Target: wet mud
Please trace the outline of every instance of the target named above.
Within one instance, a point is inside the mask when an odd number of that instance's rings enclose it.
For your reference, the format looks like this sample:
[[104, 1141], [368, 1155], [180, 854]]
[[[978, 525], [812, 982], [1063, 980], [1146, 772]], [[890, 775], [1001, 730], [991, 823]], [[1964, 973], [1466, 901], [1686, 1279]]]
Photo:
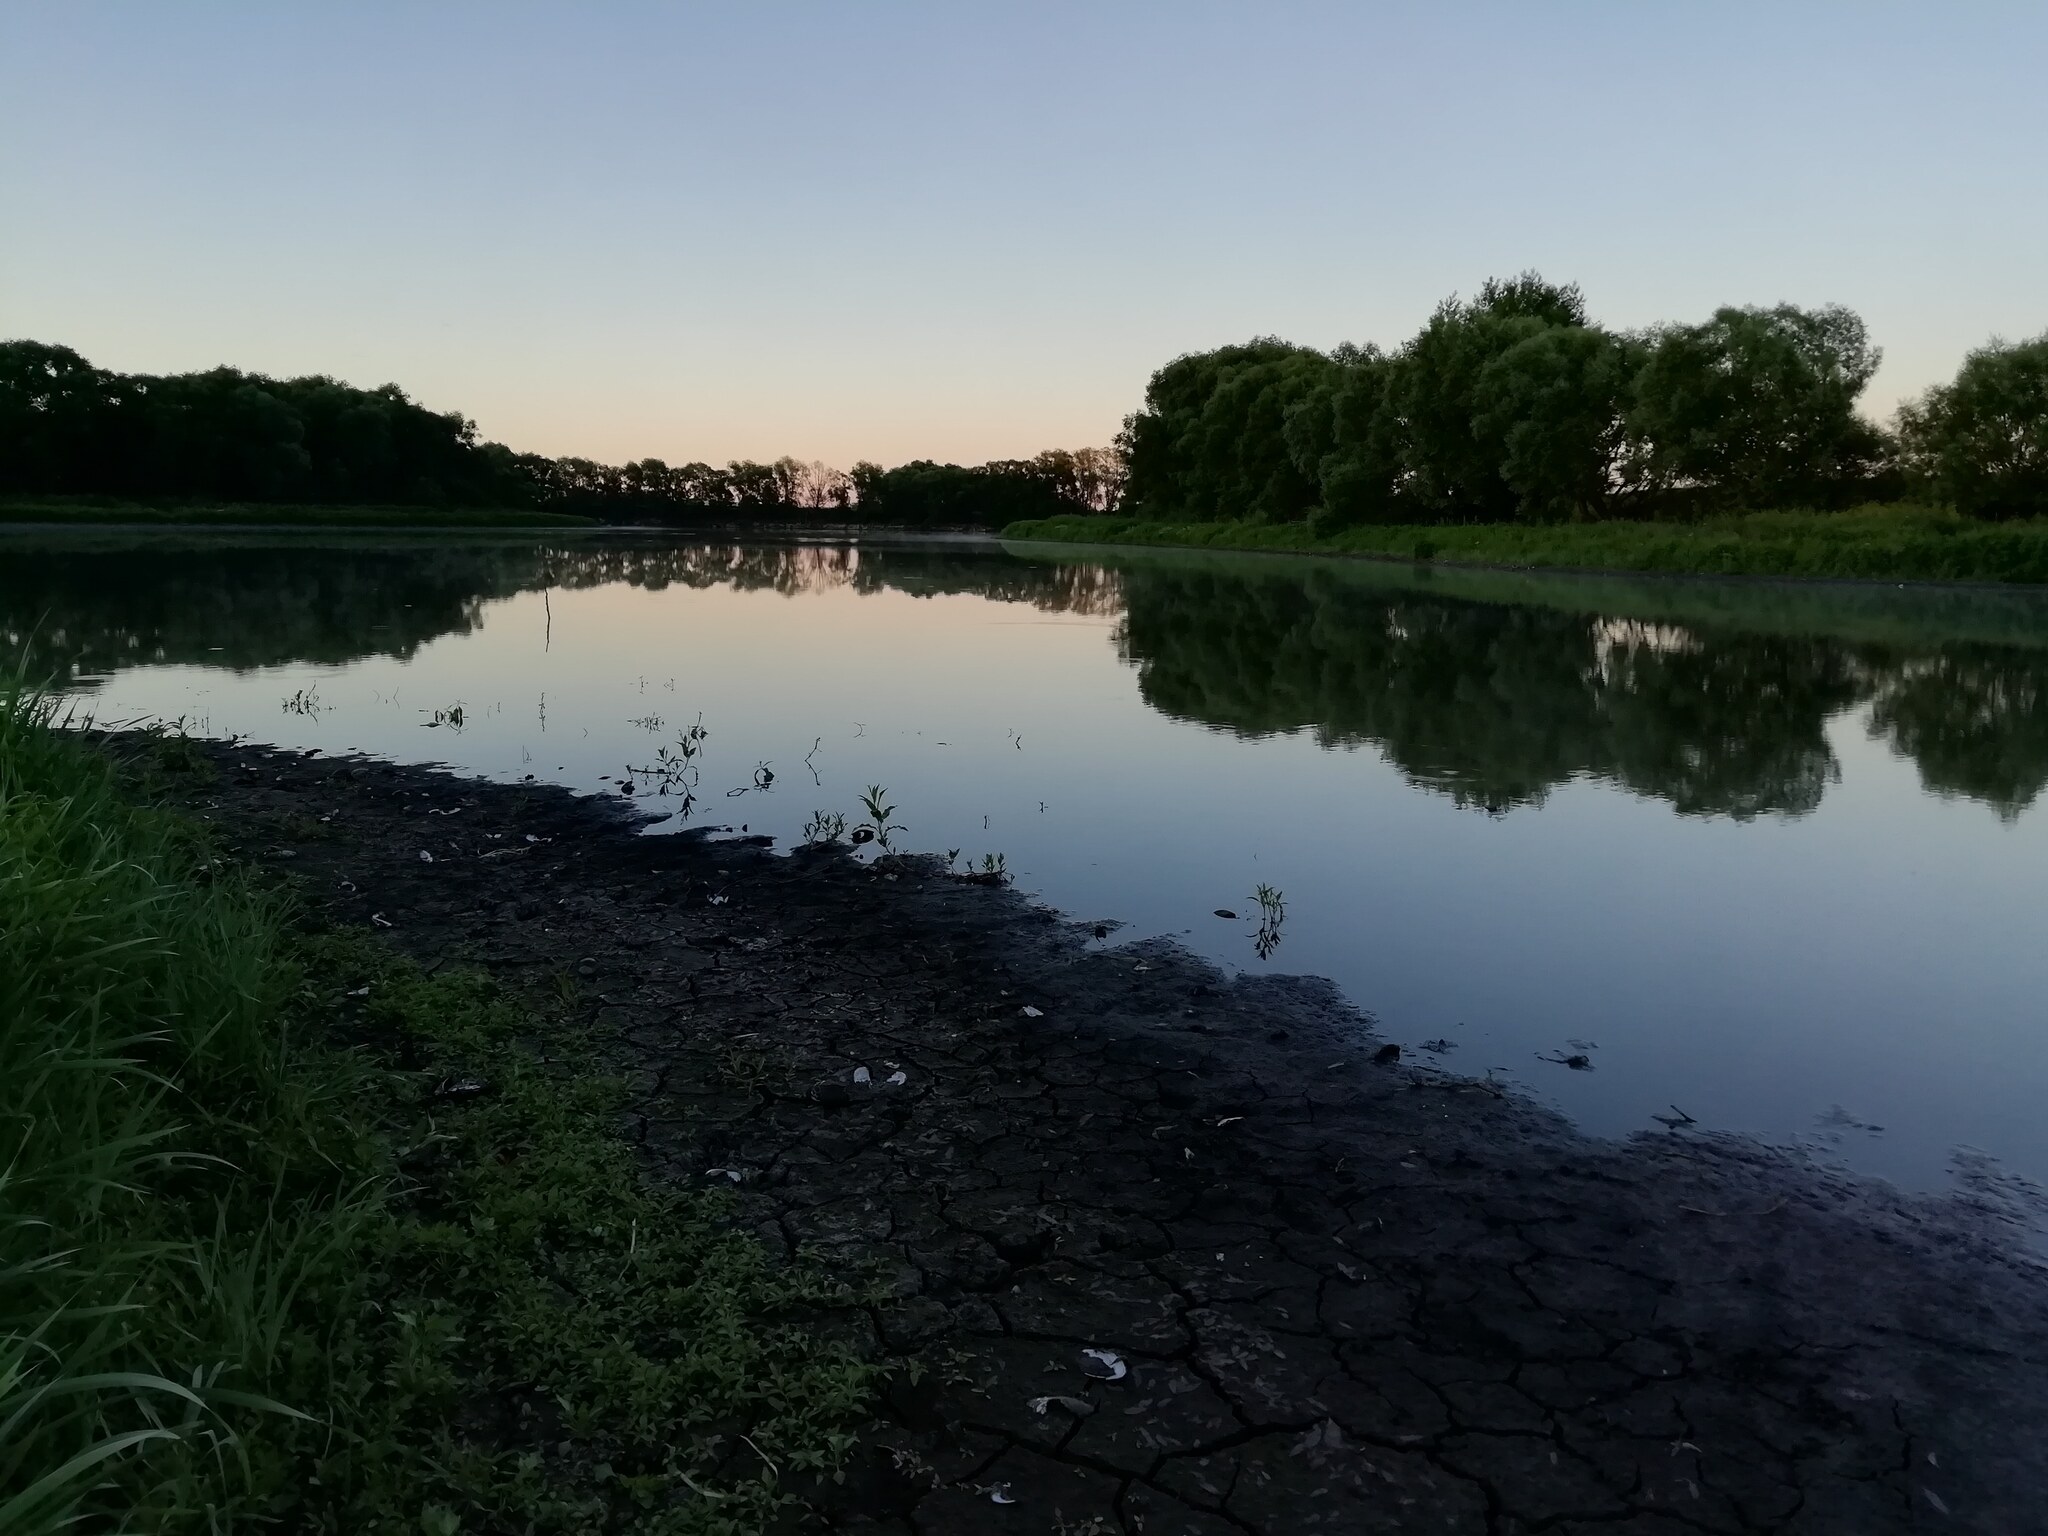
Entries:
[[850, 1322], [897, 1371], [843, 1481], [817, 1495], [827, 1527], [900, 1536], [1297, 1533], [2018, 1533], [2048, 1530], [2048, 1273], [1983, 1204], [1912, 1197], [1690, 1125], [1617, 1143], [1583, 1137], [1540, 1106], [1412, 1060], [1383, 1061], [1370, 1019], [1315, 979], [1230, 977], [1164, 943], [1119, 945], [1014, 893], [949, 877], [928, 861], [818, 849], [779, 854], [748, 838], [644, 834], [630, 805], [363, 761], [216, 745], [219, 780], [190, 797], [251, 860], [294, 872], [307, 905], [333, 920], [375, 924], [405, 950], [531, 983], [567, 976], [630, 1087], [629, 1133], [659, 1177], [731, 1187], [743, 1221], [781, 1251], [807, 1245], [881, 1277], [887, 1298]]

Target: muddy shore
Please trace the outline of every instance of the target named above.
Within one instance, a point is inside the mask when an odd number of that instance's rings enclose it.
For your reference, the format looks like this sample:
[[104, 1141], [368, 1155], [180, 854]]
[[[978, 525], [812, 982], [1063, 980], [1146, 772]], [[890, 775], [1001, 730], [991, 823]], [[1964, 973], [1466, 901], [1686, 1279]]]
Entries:
[[1409, 1062], [1379, 1063], [1371, 1022], [1323, 982], [1230, 976], [1163, 943], [1127, 945], [1004, 889], [964, 883], [915, 858], [861, 862], [842, 849], [775, 853], [758, 838], [644, 835], [630, 804], [359, 760], [213, 743], [218, 779], [187, 797], [248, 860], [290, 873], [317, 916], [375, 926], [405, 951], [530, 983], [570, 976], [631, 1089], [630, 1133], [660, 1177], [728, 1184], [763, 1238], [881, 1267], [894, 1299], [860, 1321], [877, 1356], [909, 1362], [823, 1516], [830, 1528], [917, 1536], [1353, 1532], [2048, 1532], [2048, 1273], [1980, 1205], [1911, 1197], [1693, 1127], [1618, 1143], [1586, 1138], [1531, 1102]]

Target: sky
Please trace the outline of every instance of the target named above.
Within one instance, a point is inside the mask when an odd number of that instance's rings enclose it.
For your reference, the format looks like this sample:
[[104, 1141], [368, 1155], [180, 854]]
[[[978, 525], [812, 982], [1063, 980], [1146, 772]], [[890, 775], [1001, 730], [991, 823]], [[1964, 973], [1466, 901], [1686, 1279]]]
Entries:
[[1365, 4], [1039, 3], [457, 4], [0, 2], [0, 335], [60, 342], [121, 371], [172, 372], [218, 365], [400, 386], [518, 449], [607, 459], [979, 460], [1108, 442], [1156, 367], [1178, 354], [1268, 333], [1315, 346], [1405, 339], [1442, 297], [1527, 268], [1582, 285], [1593, 317], [1618, 328], [1702, 318], [1720, 304], [1843, 303], [1863, 314], [1886, 359], [1865, 400], [1874, 415], [1950, 375], [1970, 347], [2048, 329], [2048, 6], [2029, 4]]

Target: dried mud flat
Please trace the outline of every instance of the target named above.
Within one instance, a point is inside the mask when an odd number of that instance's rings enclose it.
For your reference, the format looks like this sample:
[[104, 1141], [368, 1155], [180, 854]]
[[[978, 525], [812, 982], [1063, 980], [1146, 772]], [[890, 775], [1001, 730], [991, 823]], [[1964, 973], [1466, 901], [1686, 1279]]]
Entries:
[[337, 921], [389, 923], [388, 938], [419, 957], [469, 961], [510, 979], [576, 975], [605, 1046], [630, 1081], [631, 1133], [661, 1177], [731, 1185], [744, 1220], [780, 1249], [805, 1244], [877, 1269], [894, 1298], [851, 1320], [877, 1355], [924, 1365], [897, 1373], [844, 1481], [819, 1496], [826, 1527], [875, 1532], [1286, 1536], [1292, 1533], [2048, 1532], [2048, 1276], [1981, 1205], [1907, 1198], [1730, 1138], [1675, 1133], [1617, 1143], [1584, 1138], [1531, 1103], [1407, 1064], [1375, 1065], [1370, 1023], [1325, 984], [1300, 978], [1233, 979], [1166, 945], [1111, 946], [1011, 892], [961, 883], [914, 859], [862, 865], [842, 851], [769, 852], [759, 840], [641, 835], [627, 805], [377, 763], [216, 744], [220, 779], [190, 797], [250, 859], [296, 872], [308, 903]]

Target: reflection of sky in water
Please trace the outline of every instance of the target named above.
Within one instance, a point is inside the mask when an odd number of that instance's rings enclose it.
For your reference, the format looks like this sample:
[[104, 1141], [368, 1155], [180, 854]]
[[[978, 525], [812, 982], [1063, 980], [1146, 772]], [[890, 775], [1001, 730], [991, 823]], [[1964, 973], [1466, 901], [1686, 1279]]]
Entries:
[[[427, 640], [413, 656], [229, 672], [200, 665], [143, 665], [98, 683], [100, 718], [189, 715], [211, 733], [441, 762], [505, 779], [527, 774], [596, 790], [701, 715], [709, 731], [698, 817], [792, 840], [814, 809], [857, 815], [863, 787], [886, 784], [909, 848], [1002, 853], [1020, 885], [1073, 915], [1178, 935], [1203, 952], [1251, 968], [1251, 890], [1262, 880], [1286, 893], [1284, 940], [1271, 967], [1333, 976], [1409, 1050], [1441, 1036], [1452, 1070], [1502, 1069], [1595, 1130], [1625, 1133], [1675, 1103], [1706, 1125], [1807, 1138], [1863, 1167], [1916, 1184], [1937, 1183], [1951, 1146], [1977, 1145], [2034, 1178], [2048, 1177], [2047, 951], [2037, 930], [2048, 900], [2047, 818], [1926, 792], [1916, 766], [1866, 734], [1867, 703], [1837, 711], [1824, 728], [1841, 773], [1809, 815], [1748, 820], [1676, 815], [1669, 802], [1582, 777], [1495, 817], [1415, 786], [1372, 745], [1322, 749], [1307, 731], [1248, 739], [1147, 708], [1133, 667], [1118, 659], [1116, 613], [1047, 612], [1020, 602], [830, 586], [802, 593], [610, 585], [486, 601], [475, 630]], [[773, 765], [772, 791], [728, 797], [763, 760]], [[1590, 1073], [1537, 1060], [1578, 1050], [1589, 1041]], [[459, 732], [422, 723], [459, 701], [467, 722]], [[312, 689], [322, 712], [289, 713], [281, 701]], [[1637, 637], [1671, 650], [1668, 626]]]

